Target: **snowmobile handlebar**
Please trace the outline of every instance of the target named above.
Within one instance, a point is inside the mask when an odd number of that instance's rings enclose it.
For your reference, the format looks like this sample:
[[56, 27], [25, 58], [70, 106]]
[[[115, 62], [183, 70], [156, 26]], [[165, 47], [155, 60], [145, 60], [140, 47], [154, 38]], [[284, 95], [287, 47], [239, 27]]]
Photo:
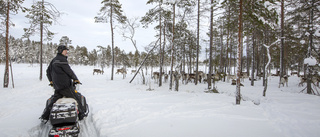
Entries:
[[[73, 86], [76, 86], [78, 84], [82, 85], [83, 84], [79, 81], [73, 81]], [[47, 85], [53, 87], [53, 82], [51, 80], [50, 83], [51, 84]]]
[[79, 84], [82, 85], [82, 83], [80, 82], [73, 82], [73, 86], [75, 86]]

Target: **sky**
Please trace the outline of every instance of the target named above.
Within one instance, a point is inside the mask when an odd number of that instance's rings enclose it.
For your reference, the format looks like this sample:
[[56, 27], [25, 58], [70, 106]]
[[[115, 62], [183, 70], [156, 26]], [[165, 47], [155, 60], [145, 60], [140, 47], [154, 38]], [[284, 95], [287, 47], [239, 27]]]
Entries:
[[[59, 44], [59, 40], [64, 36], [67, 36], [72, 41], [71, 46], [84, 46], [90, 51], [97, 48], [97, 46], [101, 46], [106, 47], [112, 44], [111, 39], [111, 32], [109, 23], [95, 23], [94, 17], [98, 15], [99, 11], [102, 6], [101, 1], [103, 0], [77, 0], [77, 2], [69, 0], [64, 1], [58, 0], [45, 0], [55, 6], [63, 15], [53, 25], [49, 27], [49, 30], [55, 33], [53, 40], [43, 42], [50, 42]], [[146, 4], [148, 0], [118, 0], [122, 5], [122, 9], [124, 14], [130, 19], [134, 18], [139, 17], [138, 21], [151, 9], [157, 5]], [[150, 23], [148, 28], [142, 28], [142, 24], [139, 24], [140, 26], [137, 30], [134, 38], [137, 43], [137, 47], [140, 52], [146, 52], [145, 48], [151, 43], [156, 41], [155, 34], [156, 36], [157, 30], [154, 29], [155, 23], [151, 24]], [[15, 26], [11, 26], [10, 30], [10, 34], [16, 38], [21, 38], [24, 33], [23, 28], [29, 28], [28, 18], [25, 17], [27, 13], [20, 12], [16, 15], [11, 15], [11, 19]], [[114, 29], [114, 46], [118, 46], [122, 50], [123, 50], [127, 53], [136, 51], [132, 43], [129, 39], [124, 39], [120, 32], [120, 29]], [[204, 28], [200, 30], [200, 37], [207, 37], [208, 26], [208, 22], [204, 19], [201, 23]], [[199, 41], [202, 47], [200, 53], [200, 60], [203, 60], [207, 58], [205, 55], [205, 48], [208, 48], [208, 42]], [[25, 0], [22, 6], [30, 8], [31, 6], [36, 0]], [[38, 33], [33, 36], [29, 39], [36, 41], [40, 41], [40, 36]], [[189, 25], [192, 27], [196, 26], [195, 25]]]
[[[59, 0], [50, 0], [49, 2], [55, 6], [60, 12], [64, 13], [58, 20], [59, 23], [55, 23], [48, 28], [56, 34], [51, 42], [58, 43], [62, 36], [68, 36], [72, 41], [71, 45], [76, 46], [83, 46], [87, 47], [88, 51], [92, 51], [94, 49], [99, 45], [104, 47], [111, 46], [111, 32], [109, 23], [94, 23], [94, 17], [97, 16], [99, 11], [102, 6], [101, 1], [103, 0], [79, 0], [75, 1], [67, 0], [63, 1]], [[146, 12], [150, 9], [154, 7], [154, 5], [146, 4], [147, 0], [118, 0], [122, 5], [122, 9], [125, 15], [130, 19], [134, 17], [140, 17], [144, 16]], [[144, 47], [155, 40], [155, 33], [153, 25], [146, 29], [141, 26], [136, 31], [135, 39], [137, 40], [137, 46], [140, 51], [144, 51]], [[15, 24], [15, 26], [10, 28], [10, 35], [19, 38], [24, 34], [23, 28], [29, 28], [28, 20], [25, 16], [25, 13], [20, 12], [16, 15], [11, 15], [11, 19]], [[127, 53], [130, 51], [136, 51], [130, 40], [124, 40], [124, 39], [119, 32], [119, 29], [114, 31], [115, 42], [115, 46], [119, 47]], [[22, 6], [31, 7], [33, 0], [26, 0]], [[40, 37], [38, 33], [29, 39], [40, 41]]]

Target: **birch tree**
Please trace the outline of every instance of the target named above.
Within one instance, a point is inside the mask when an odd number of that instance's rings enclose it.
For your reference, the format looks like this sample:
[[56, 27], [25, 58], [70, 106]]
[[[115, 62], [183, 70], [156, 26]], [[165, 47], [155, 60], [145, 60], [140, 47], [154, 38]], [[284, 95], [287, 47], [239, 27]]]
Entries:
[[[130, 19], [128, 19], [126, 21], [126, 25], [125, 23], [122, 27], [123, 30], [122, 35], [125, 39], [129, 39], [136, 50], [135, 53], [135, 55], [137, 55], [136, 59], [138, 59], [134, 61], [139, 62], [141, 61], [139, 61], [140, 57], [139, 51], [137, 47], [137, 42], [134, 38], [136, 30], [136, 28], [139, 28], [139, 24], [137, 23], [138, 19], [137, 17]], [[141, 72], [143, 84], [145, 84], [145, 79], [143, 71], [143, 69], [141, 69], [142, 73]], [[134, 64], [135, 67], [138, 65]], [[158, 85], [161, 86], [161, 84]], [[160, 48], [161, 50], [161, 45]], [[136, 73], [138, 73], [137, 71]]]
[[214, 33], [213, 26], [214, 9], [215, 3], [217, 1], [211, 0], [210, 5], [210, 25], [209, 32], [210, 30], [209, 35], [210, 39], [209, 50], [209, 72], [207, 80], [208, 82], [208, 91], [211, 92], [211, 91], [216, 92], [215, 85], [215, 80], [214, 77], [212, 82], [213, 66], [213, 54], [212, 56], [213, 48], [213, 40], [214, 36], [213, 31]]
[[240, 83], [241, 85], [240, 81], [241, 65], [242, 49], [242, 30], [243, 32], [242, 27], [242, 15], [243, 9], [242, 4], [242, 0], [240, 0], [239, 3], [239, 10], [240, 8], [239, 15], [239, 20], [238, 24], [239, 28], [238, 31], [239, 29], [238, 36], [238, 44], [237, 59], [238, 57], [237, 64], [237, 72], [236, 89], [236, 104], [239, 105], [241, 100], [240, 87]]
[[276, 43], [280, 41], [281, 40], [278, 40], [272, 43], [272, 44], [268, 46], [269, 45], [263, 44], [263, 45], [266, 49], [268, 58], [268, 62], [267, 62], [265, 67], [264, 69], [265, 73], [264, 76], [265, 74], [264, 79], [265, 83], [264, 84], [263, 95], [265, 98], [268, 84], [268, 75], [267, 70], [270, 64], [271, 60], [270, 50], [269, 50], [271, 46], [276, 45], [274, 44], [278, 44]]
[[[171, 71], [170, 76], [170, 80], [169, 89], [172, 90], [173, 82], [173, 75], [174, 71], [173, 73], [174, 56], [174, 43], [175, 45], [174, 40], [175, 36], [174, 38], [175, 24], [175, 11], [176, 3], [174, 3], [176, 2], [172, 3], [173, 9], [173, 16], [172, 31], [172, 36], [171, 51], [171, 64], [170, 69], [171, 67], [170, 71], [171, 69], [170, 73]], [[177, 90], [175, 91], [178, 91], [178, 87], [174, 88]]]

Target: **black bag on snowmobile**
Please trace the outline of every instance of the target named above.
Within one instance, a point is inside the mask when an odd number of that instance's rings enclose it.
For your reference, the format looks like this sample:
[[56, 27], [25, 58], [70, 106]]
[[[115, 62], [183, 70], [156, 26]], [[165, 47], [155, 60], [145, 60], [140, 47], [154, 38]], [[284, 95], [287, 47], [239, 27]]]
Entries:
[[78, 104], [78, 108], [81, 113], [79, 113], [83, 115], [81, 116], [79, 116], [80, 121], [81, 120], [85, 117], [88, 116], [89, 110], [88, 105], [86, 101], [86, 99], [81, 93], [77, 92], [75, 94], [76, 98], [82, 103], [79, 105]]
[[52, 108], [50, 114], [49, 118], [52, 125], [55, 126], [70, 124], [73, 124], [77, 122], [78, 118], [78, 111], [77, 102], [75, 99], [71, 98], [60, 98], [54, 103]]

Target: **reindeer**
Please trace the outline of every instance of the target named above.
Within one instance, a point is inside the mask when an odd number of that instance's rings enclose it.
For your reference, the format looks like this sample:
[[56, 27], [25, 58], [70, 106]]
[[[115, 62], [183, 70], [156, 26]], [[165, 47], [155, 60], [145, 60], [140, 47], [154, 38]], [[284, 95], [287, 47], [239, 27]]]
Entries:
[[240, 75], [241, 82], [244, 82], [244, 79], [249, 78], [248, 73], [249, 72], [241, 72]]
[[307, 83], [307, 78], [303, 77], [300, 77], [300, 81], [298, 85], [299, 87], [303, 86], [306, 81]]
[[294, 71], [292, 71], [291, 74], [292, 77], [294, 74], [298, 75], [298, 72]]
[[182, 82], [185, 84], [187, 84], [189, 81], [190, 80], [189, 75], [188, 73], [183, 73], [181, 74], [182, 78]]
[[153, 72], [152, 78], [154, 79], [155, 83], [158, 83], [160, 74], [159, 72]]
[[137, 73], [136, 72], [137, 70], [131, 70], [131, 74]]
[[188, 81], [192, 82], [192, 79], [195, 83], [196, 75], [197, 74], [192, 73], [190, 75], [189, 73]]
[[101, 74], [103, 75], [104, 71], [99, 69], [93, 69], [93, 76], [94, 74], [94, 73]]
[[[236, 80], [234, 79], [232, 79], [232, 81], [231, 85], [236, 85]], [[240, 82], [240, 86], [244, 86], [243, 87], [245, 86], [241, 83]]]
[[168, 80], [168, 74], [164, 74], [164, 82], [166, 83]]
[[281, 78], [279, 85], [279, 88], [282, 83], [283, 86], [283, 88], [285, 83], [287, 88], [288, 86], [288, 77], [289, 76], [285, 75]]
[[236, 78], [236, 76], [234, 75], [229, 75], [228, 73], [227, 78], [228, 83], [230, 80], [235, 80]]
[[[315, 86], [319, 87], [319, 80], [320, 82], [319, 76], [315, 75], [314, 75], [311, 80], [311, 81]], [[303, 77], [302, 78], [301, 76], [300, 81], [298, 86], [300, 87], [305, 85], [303, 84], [307, 82], [307, 78]]]
[[312, 77], [312, 81], [315, 85], [315, 86], [319, 87], [319, 83], [320, 79], [319, 75], [315, 75]]
[[120, 74], [119, 73], [123, 74], [127, 74], [127, 72], [125, 68], [120, 68], [122, 69], [117, 69], [117, 70], [116, 74]]
[[123, 76], [123, 80], [126, 76], [127, 72], [125, 68], [120, 68], [122, 69], [117, 69], [116, 75], [117, 74], [121, 73]]

